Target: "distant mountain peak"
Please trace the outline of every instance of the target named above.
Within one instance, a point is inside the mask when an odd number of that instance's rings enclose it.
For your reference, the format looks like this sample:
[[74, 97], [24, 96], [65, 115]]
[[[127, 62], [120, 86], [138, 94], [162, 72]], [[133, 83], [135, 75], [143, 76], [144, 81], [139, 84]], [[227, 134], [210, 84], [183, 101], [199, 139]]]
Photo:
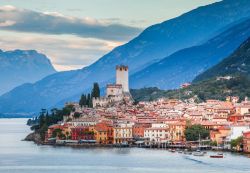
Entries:
[[18, 50], [8, 51], [4, 51], [0, 50], [0, 69], [1, 67], [0, 80], [1, 85], [0, 90], [0, 95], [18, 86], [27, 82], [31, 82], [32, 83], [37, 81], [41, 79], [46, 76], [56, 72], [49, 59], [43, 54], [39, 53], [35, 50], [24, 50], [16, 49]]

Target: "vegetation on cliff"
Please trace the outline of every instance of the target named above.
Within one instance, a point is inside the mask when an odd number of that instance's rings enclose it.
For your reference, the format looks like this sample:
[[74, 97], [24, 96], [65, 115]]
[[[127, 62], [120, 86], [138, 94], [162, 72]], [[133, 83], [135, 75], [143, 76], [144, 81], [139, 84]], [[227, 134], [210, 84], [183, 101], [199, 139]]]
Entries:
[[[41, 109], [43, 110], [41, 111], [39, 117], [35, 118], [37, 119], [37, 123], [35, 125], [31, 126], [31, 130], [33, 130], [35, 134], [39, 134], [41, 141], [44, 141], [46, 132], [47, 131], [49, 126], [57, 123], [58, 122], [63, 120], [63, 116], [68, 115], [69, 115], [71, 111], [73, 111], [74, 108], [73, 105], [68, 105], [61, 109], [57, 109], [55, 108], [50, 111], [50, 112], [45, 109]], [[28, 120], [29, 123], [32, 120]]]
[[179, 89], [173, 90], [161, 90], [157, 88], [151, 88], [133, 89], [132, 88], [131, 93], [133, 97], [136, 101], [150, 101], [155, 100], [160, 98], [177, 99], [185, 100], [193, 98], [195, 100], [193, 101], [202, 102], [208, 99], [212, 99], [225, 100], [227, 96], [239, 96], [242, 101], [246, 96], [250, 98], [250, 80], [247, 76], [239, 75], [240, 76], [235, 76], [230, 79], [220, 79], [214, 78], [199, 82], [195, 83], [190, 86], [186, 88]]

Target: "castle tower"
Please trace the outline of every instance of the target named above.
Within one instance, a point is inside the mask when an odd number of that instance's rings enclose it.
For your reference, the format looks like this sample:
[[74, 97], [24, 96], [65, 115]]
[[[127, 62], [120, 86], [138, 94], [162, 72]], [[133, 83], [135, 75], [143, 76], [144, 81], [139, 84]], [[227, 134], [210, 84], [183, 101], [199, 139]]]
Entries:
[[116, 68], [116, 84], [121, 84], [122, 86], [123, 92], [125, 92], [129, 93], [129, 81], [128, 76], [129, 78], [128, 73], [128, 66], [120, 65], [121, 66], [117, 65]]

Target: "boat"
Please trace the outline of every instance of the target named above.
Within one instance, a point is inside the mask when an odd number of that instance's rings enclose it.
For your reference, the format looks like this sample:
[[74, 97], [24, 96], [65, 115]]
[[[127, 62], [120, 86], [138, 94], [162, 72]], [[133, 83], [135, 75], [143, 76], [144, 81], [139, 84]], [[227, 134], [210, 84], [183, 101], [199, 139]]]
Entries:
[[218, 153], [215, 155], [210, 155], [210, 158], [224, 158], [224, 157], [223, 153]]
[[201, 150], [198, 150], [194, 152], [193, 155], [196, 156], [204, 156], [205, 154], [206, 153], [199, 151]]
[[176, 152], [176, 150], [174, 149], [169, 150], [172, 152]]

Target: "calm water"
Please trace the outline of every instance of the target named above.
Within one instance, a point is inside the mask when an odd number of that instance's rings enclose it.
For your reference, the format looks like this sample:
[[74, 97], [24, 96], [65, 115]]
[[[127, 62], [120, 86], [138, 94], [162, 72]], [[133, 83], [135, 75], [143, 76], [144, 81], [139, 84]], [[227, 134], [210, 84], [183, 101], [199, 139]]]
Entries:
[[104, 172], [113, 173], [148, 173], [146, 172], [155, 173], [159, 172], [170, 173], [221, 173], [225, 172], [236, 173], [250, 173], [250, 158], [242, 156], [229, 154], [228, 153], [224, 159], [210, 159], [208, 156], [202, 157], [187, 156], [183, 154], [173, 153], [161, 150], [139, 149], [135, 148], [131, 149], [126, 148], [120, 149], [77, 149], [62, 147], [42, 146], [38, 146], [30, 142], [20, 141], [30, 132], [29, 129], [25, 124], [27, 119], [0, 119], [0, 172], [9, 173], [43, 173], [47, 172], [60, 173], [74, 173], [72, 172], [81, 173], [106, 173]]

